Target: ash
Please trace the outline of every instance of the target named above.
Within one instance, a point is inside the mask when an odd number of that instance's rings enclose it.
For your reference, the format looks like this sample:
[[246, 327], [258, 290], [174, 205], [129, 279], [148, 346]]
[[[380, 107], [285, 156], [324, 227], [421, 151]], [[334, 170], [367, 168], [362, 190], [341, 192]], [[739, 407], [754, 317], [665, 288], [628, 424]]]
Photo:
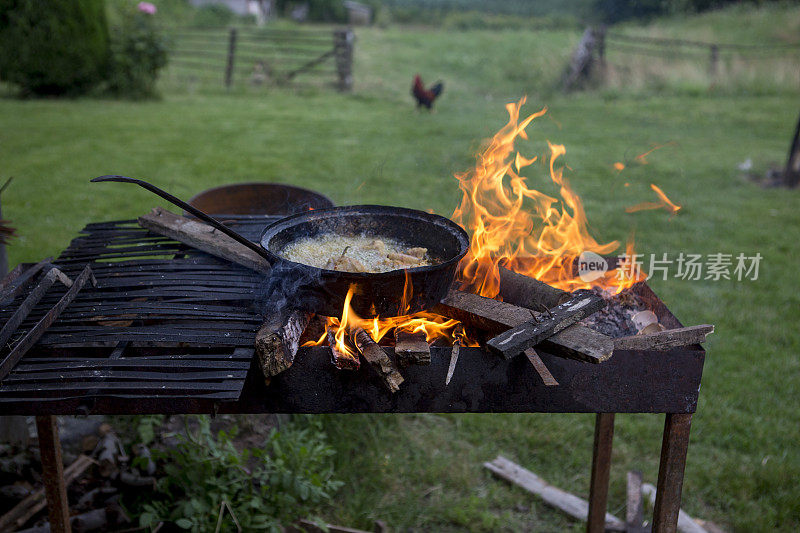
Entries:
[[604, 309], [582, 320], [581, 324], [594, 330], [614, 338], [638, 334], [638, 330], [631, 318], [637, 313], [647, 308], [638, 296], [627, 288], [618, 294], [612, 295], [597, 286], [590, 290], [605, 299], [608, 304]]

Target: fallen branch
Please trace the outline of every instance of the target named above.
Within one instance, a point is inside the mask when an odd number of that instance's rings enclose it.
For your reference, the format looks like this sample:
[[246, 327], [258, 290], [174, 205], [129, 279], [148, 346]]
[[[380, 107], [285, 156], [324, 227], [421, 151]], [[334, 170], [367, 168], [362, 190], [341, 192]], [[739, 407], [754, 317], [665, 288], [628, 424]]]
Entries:
[[[707, 533], [707, 530], [701, 526], [687, 513], [680, 509], [679, 511], [677, 528], [680, 533]], [[648, 483], [643, 483], [641, 487], [642, 495], [647, 496], [653, 506], [655, 503], [657, 491], [656, 487]]]

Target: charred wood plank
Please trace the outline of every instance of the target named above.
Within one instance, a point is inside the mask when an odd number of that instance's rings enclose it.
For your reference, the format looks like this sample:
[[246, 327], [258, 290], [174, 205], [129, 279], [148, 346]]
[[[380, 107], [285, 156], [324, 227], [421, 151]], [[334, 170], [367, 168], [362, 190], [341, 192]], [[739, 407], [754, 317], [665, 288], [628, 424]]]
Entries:
[[344, 352], [338, 349], [335, 335], [336, 331], [331, 327], [327, 327], [327, 338], [331, 353], [331, 361], [339, 370], [358, 370], [360, 366], [360, 362], [358, 358], [353, 356], [348, 352]]
[[411, 364], [423, 365], [430, 364], [430, 347], [426, 339], [426, 335], [423, 331], [411, 332], [397, 328], [395, 331], [395, 354], [401, 366], [407, 366]]
[[265, 377], [269, 378], [289, 368], [293, 362], [298, 349], [300, 339], [311, 318], [312, 314], [308, 312], [299, 310], [287, 311], [275, 311], [268, 315], [256, 334], [255, 341], [256, 352], [261, 369]]
[[167, 236], [194, 248], [268, 275], [271, 271], [270, 265], [263, 257], [208, 225], [201, 222], [174, 214], [161, 208], [156, 208], [150, 213], [139, 218], [139, 224], [151, 231]]
[[69, 289], [53, 308], [49, 310], [41, 320], [30, 330], [26, 334], [14, 347], [6, 357], [0, 363], [0, 381], [4, 378], [19, 361], [22, 357], [39, 339], [58, 317], [63, 310], [69, 305], [90, 278], [95, 281], [90, 267], [87, 265], [80, 274], [74, 281]]
[[352, 337], [360, 353], [370, 365], [378, 374], [388, 389], [393, 393], [397, 392], [404, 379], [397, 369], [397, 367], [383, 348], [375, 342], [365, 330], [361, 328], [356, 328], [353, 333]]
[[605, 300], [601, 297], [586, 291], [574, 293], [568, 301], [553, 308], [549, 312], [513, 328], [493, 338], [487, 342], [487, 346], [490, 350], [503, 356], [508, 359], [531, 347], [606, 306]]
[[[532, 311], [510, 303], [499, 301], [474, 294], [453, 290], [435, 307], [434, 312], [459, 320], [467, 326], [485, 331], [494, 336], [528, 321], [533, 317]], [[611, 338], [579, 324], [575, 324], [542, 341], [538, 347], [549, 353], [570, 359], [594, 363], [598, 363], [608, 360], [612, 355], [614, 346]]]
[[651, 350], [662, 351], [674, 348], [703, 343], [708, 335], [714, 332], [714, 325], [697, 325], [652, 333], [648, 334], [636, 335], [614, 339], [614, 345], [615, 349], [624, 350]]

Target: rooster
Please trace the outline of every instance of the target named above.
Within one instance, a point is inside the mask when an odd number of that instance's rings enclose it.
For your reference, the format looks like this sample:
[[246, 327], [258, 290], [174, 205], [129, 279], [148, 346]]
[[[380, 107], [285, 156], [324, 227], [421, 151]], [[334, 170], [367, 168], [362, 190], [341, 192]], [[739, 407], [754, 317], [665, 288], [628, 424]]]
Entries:
[[428, 110], [432, 109], [433, 102], [441, 93], [443, 89], [443, 84], [440, 80], [434, 84], [428, 89], [426, 89], [418, 73], [414, 78], [412, 89], [412, 94], [417, 102], [417, 107], [425, 106]]

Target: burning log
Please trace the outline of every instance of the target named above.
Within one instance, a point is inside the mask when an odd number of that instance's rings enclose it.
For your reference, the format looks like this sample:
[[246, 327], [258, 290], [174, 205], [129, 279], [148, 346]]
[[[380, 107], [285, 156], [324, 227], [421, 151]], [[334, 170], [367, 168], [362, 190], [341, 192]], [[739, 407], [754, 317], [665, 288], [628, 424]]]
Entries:
[[336, 332], [333, 328], [329, 327], [327, 331], [327, 336], [332, 358], [332, 362], [339, 370], [358, 370], [360, 366], [359, 358], [351, 356], [351, 355], [338, 349], [336, 338]]
[[570, 299], [570, 293], [554, 287], [528, 276], [514, 272], [504, 267], [499, 267], [500, 283], [500, 295], [503, 301], [529, 309], [536, 309], [542, 306], [549, 308], [555, 307]]
[[277, 311], [268, 315], [256, 335], [255, 344], [260, 366], [265, 377], [269, 378], [289, 368], [292, 364], [299, 346], [300, 339], [313, 314], [303, 311], [295, 310], [288, 313]]
[[[457, 319], [469, 327], [486, 331], [494, 336], [528, 321], [534, 316], [531, 311], [510, 303], [497, 301], [474, 294], [453, 290], [433, 310], [442, 315]], [[614, 348], [613, 339], [581, 325], [573, 325], [541, 342], [539, 347], [549, 353], [567, 358], [594, 363], [600, 363], [610, 358]]]
[[427, 342], [425, 333], [421, 331], [415, 332], [411, 332], [396, 327], [395, 332], [395, 354], [401, 366], [407, 366], [413, 364], [426, 365], [431, 363], [430, 347]]
[[697, 325], [652, 333], [636, 335], [614, 339], [614, 348], [622, 350], [652, 350], [661, 351], [668, 350], [672, 348], [679, 347], [705, 342], [707, 335], [714, 332], [714, 325]]
[[185, 217], [180, 216], [158, 207], [146, 215], [139, 217], [138, 222], [140, 226], [155, 233], [165, 236], [207, 253], [264, 274], [270, 274], [271, 268], [269, 264], [262, 256], [207, 224]]
[[488, 348], [508, 359], [533, 346], [545, 339], [601, 309], [606, 306], [605, 299], [590, 292], [582, 293], [574, 293], [570, 300], [549, 310], [547, 314], [543, 314], [498, 335], [487, 342]]
[[356, 328], [353, 333], [352, 337], [362, 356], [370, 363], [371, 367], [377, 371], [384, 383], [392, 393], [397, 392], [404, 379], [400, 373], [392, 360], [383, 348], [375, 342], [365, 330], [361, 328]]

